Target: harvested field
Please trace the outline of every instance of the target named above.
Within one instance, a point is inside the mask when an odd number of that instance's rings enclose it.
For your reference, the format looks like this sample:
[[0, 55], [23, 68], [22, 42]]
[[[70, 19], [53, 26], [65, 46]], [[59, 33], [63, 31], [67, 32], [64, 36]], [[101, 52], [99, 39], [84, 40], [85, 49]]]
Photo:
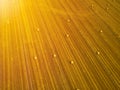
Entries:
[[120, 0], [0, 0], [0, 90], [120, 90]]

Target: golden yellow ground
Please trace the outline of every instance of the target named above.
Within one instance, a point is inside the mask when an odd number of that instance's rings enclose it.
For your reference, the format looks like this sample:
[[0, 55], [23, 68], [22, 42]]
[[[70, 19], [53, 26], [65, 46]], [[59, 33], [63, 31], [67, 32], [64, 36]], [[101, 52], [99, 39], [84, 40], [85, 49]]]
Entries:
[[120, 90], [120, 0], [0, 0], [0, 90]]

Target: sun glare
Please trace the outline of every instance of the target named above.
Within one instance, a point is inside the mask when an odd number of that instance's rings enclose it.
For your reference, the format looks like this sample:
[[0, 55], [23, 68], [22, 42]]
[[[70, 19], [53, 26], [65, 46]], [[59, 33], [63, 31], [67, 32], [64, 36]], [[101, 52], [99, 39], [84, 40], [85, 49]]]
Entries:
[[6, 0], [0, 0], [0, 8], [4, 8], [8, 6], [8, 1]]
[[15, 11], [17, 15], [18, 10], [17, 10], [19, 7], [18, 0], [0, 0], [0, 17], [3, 17], [1, 18], [5, 17], [4, 18], [9, 16], [13, 15], [13, 14]]
[[15, 6], [16, 6], [16, 4], [17, 0], [0, 0], [0, 8], [5, 9], [11, 8]]

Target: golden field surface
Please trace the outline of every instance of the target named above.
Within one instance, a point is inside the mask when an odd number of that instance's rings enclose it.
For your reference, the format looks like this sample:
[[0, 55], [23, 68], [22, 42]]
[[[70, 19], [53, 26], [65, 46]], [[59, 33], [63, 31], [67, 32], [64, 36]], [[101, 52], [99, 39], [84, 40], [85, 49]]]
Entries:
[[0, 0], [0, 90], [120, 90], [120, 0]]

